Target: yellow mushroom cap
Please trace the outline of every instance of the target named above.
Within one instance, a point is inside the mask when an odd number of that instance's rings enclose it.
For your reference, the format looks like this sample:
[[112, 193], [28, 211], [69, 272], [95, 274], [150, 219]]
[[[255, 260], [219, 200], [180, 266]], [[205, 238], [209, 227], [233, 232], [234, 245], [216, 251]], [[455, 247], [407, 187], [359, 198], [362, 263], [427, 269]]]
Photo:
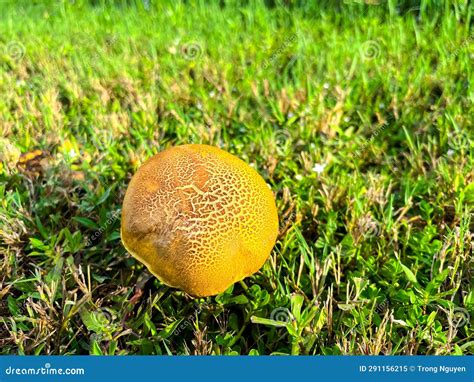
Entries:
[[126, 192], [122, 209], [121, 236], [124, 246], [133, 256], [146, 265], [151, 272], [167, 285], [181, 289], [194, 296], [210, 296], [223, 292], [232, 284], [258, 271], [266, 261], [276, 241], [278, 230], [278, 216], [273, 194], [263, 178], [253, 169], [240, 159], [218, 148], [206, 145], [190, 144], [170, 148], [150, 158], [141, 166], [133, 177]]

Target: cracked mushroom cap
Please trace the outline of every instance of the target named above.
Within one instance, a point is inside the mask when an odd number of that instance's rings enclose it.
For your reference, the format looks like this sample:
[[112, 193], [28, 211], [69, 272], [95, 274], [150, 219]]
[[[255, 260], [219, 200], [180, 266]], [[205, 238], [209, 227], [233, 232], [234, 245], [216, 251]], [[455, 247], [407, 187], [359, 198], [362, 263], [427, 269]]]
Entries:
[[167, 285], [181, 289], [192, 295], [201, 297], [215, 295], [224, 291], [232, 284], [258, 271], [269, 256], [278, 235], [278, 216], [273, 194], [262, 177], [242, 160], [216, 147], [197, 144], [190, 144], [170, 148], [152, 157], [141, 166], [130, 182], [123, 202], [121, 226], [121, 236], [124, 246], [133, 256], [146, 265], [153, 274]]

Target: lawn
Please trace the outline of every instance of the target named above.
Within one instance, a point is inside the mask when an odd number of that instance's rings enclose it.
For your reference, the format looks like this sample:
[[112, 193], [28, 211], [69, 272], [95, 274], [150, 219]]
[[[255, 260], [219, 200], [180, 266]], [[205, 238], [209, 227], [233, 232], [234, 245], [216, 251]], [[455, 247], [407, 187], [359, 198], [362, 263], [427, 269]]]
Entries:
[[[474, 354], [473, 231], [474, 192], [473, 61], [474, 56], [473, 5], [468, 1], [346, 1], [342, 2], [260, 1], [1, 1], [0, 6], [0, 354], [194, 354], [255, 355], [284, 354], [330, 355], [349, 354]], [[120, 239], [120, 209], [131, 176], [146, 159], [168, 147], [192, 142], [216, 145], [241, 158], [259, 172], [274, 192], [280, 220], [280, 234], [269, 259], [260, 271], [217, 296], [197, 299], [161, 283], [123, 249]]]

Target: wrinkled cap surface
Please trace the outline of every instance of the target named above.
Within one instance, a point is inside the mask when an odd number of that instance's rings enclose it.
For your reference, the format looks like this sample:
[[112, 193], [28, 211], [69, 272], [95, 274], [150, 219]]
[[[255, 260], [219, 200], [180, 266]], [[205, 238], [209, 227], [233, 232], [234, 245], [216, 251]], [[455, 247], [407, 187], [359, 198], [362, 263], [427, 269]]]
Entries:
[[194, 296], [209, 296], [223, 292], [232, 284], [258, 271], [267, 259], [275, 243], [278, 233], [278, 217], [273, 194], [261, 176], [253, 169], [240, 159], [218, 148], [205, 145], [191, 144], [170, 148], [152, 157], [144, 163], [133, 177], [127, 189], [122, 208], [121, 237], [124, 245], [131, 254], [146, 265], [152, 273], [167, 285], [179, 288]]

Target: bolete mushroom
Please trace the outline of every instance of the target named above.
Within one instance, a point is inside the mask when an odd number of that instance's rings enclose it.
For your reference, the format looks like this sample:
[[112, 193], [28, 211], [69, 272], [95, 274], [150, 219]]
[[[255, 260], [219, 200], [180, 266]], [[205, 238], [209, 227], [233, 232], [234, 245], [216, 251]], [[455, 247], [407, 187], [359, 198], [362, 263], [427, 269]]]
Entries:
[[212, 146], [197, 144], [189, 144], [170, 148], [148, 159], [138, 170], [130, 182], [123, 202], [121, 226], [121, 236], [123, 244], [130, 254], [146, 265], [154, 275], [167, 285], [181, 289], [194, 296], [203, 297], [221, 293], [234, 283], [257, 272], [266, 261], [275, 243], [278, 232], [278, 217], [273, 193], [260, 175], [243, 161], [227, 152]]

